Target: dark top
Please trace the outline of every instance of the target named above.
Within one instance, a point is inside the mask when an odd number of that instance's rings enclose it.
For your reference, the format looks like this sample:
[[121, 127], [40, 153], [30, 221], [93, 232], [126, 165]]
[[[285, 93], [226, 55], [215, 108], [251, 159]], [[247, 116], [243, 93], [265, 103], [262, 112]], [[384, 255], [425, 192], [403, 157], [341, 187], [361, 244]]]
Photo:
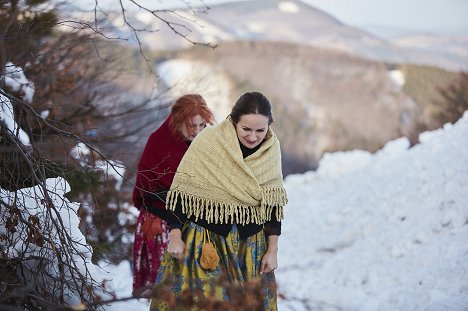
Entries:
[[146, 194], [143, 201], [143, 208], [145, 208], [147, 212], [148, 212], [161, 218], [162, 219], [167, 221], [167, 210], [164, 208], [159, 208], [157, 203], [162, 204], [160, 203], [165, 204], [167, 193], [169, 189], [162, 189], [162, 188], [155, 191], [155, 194]]
[[[158, 157], [155, 157], [155, 149], [150, 149], [146, 152], [146, 147], [145, 150], [146, 154], [152, 153], [153, 157], [145, 156], [153, 160], [152, 164], [160, 171], [144, 169], [154, 174], [158, 173], [160, 175], [156, 176], [152, 175], [144, 178], [150, 180], [163, 181], [159, 183], [154, 183], [152, 192], [148, 191], [143, 192], [135, 191], [139, 188], [135, 187], [133, 194], [134, 201], [138, 201], [139, 205], [135, 204], [138, 208], [143, 208], [148, 212], [161, 218], [162, 219], [167, 220], [167, 213], [165, 205], [167, 194], [169, 190], [168, 186], [172, 183], [173, 177], [180, 161], [185, 153], [186, 149], [183, 151], [177, 150], [171, 157], [168, 152], [164, 153]], [[159, 144], [157, 140], [151, 137], [147, 145], [154, 145]], [[183, 139], [183, 143], [187, 149], [190, 145], [191, 141]], [[163, 169], [159, 168], [164, 161], [167, 161], [167, 167]], [[171, 140], [167, 139], [162, 141], [167, 141], [166, 144], [161, 146], [162, 147], [166, 148]], [[169, 126], [165, 124], [171, 119], [168, 118], [165, 123], [160, 129]], [[182, 145], [178, 141], [179, 149], [182, 149]], [[162, 157], [163, 160], [157, 160]], [[158, 129], [157, 131], [154, 133], [158, 133]], [[160, 161], [160, 163], [155, 162]]]
[[[225, 237], [230, 233], [233, 224], [221, 224], [209, 223], [204, 219], [195, 220], [194, 215], [187, 219], [186, 215], [182, 213], [181, 201], [179, 200], [174, 211], [167, 210], [163, 211], [159, 209], [153, 211], [151, 208], [147, 208], [148, 211], [166, 220], [171, 229], [181, 229], [184, 223], [185, 223], [189, 220], [207, 229]], [[238, 229], [240, 238], [244, 239], [255, 234], [264, 229], [266, 236], [273, 235], [281, 235], [281, 222], [276, 219], [276, 207], [274, 207], [272, 213], [272, 220], [262, 225], [252, 223], [244, 225], [236, 224]], [[258, 150], [260, 145], [251, 149], [244, 146], [239, 142], [244, 159]], [[162, 199], [166, 192], [162, 188], [156, 199]]]

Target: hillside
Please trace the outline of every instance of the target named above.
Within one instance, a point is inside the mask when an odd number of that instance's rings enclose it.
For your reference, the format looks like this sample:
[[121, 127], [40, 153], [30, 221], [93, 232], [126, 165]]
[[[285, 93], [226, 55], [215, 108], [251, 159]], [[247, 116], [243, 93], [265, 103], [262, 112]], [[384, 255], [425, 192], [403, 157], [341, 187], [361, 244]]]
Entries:
[[[160, 56], [158, 68], [164, 67], [165, 72], [172, 70], [172, 76], [178, 70], [184, 80], [169, 80], [162, 74], [161, 78], [179, 93], [197, 90], [207, 95], [208, 102], [217, 110], [222, 108], [224, 116], [240, 93], [254, 89], [263, 91], [274, 103], [276, 120], [274, 126], [282, 142], [286, 174], [314, 168], [323, 153], [329, 151], [360, 149], [374, 151], [382, 147], [387, 141], [402, 136], [417, 137], [419, 124], [430, 122], [434, 102], [438, 95], [436, 87], [443, 87], [455, 78], [455, 74], [441, 69], [403, 64], [391, 64], [363, 59], [346, 53], [300, 45], [277, 42], [240, 41], [221, 44], [215, 50], [200, 47], [171, 53], [170, 57]], [[216, 94], [210, 94], [217, 89]]]
[[[217, 49], [194, 45], [169, 29], [161, 22], [144, 12], [128, 16], [138, 28], [159, 29], [154, 32], [140, 33], [140, 38], [161, 79], [154, 88], [146, 75], [132, 77], [123, 83], [138, 86], [146, 85], [146, 93], [164, 92], [165, 101], [186, 92], [202, 93], [215, 111], [218, 120], [223, 119], [240, 93], [253, 89], [263, 91], [274, 102], [276, 118], [274, 126], [282, 140], [285, 174], [300, 172], [315, 168], [323, 152], [359, 149], [374, 151], [380, 148], [389, 140], [407, 135], [414, 144], [420, 131], [442, 125], [433, 121], [432, 115], [438, 110], [439, 90], [452, 82], [456, 73], [442, 68], [458, 68], [466, 63], [464, 47], [467, 41], [462, 38], [434, 38], [426, 35], [417, 40], [397, 38], [392, 43], [382, 40], [359, 29], [347, 26], [331, 16], [300, 1], [258, 0], [214, 5], [208, 11], [184, 10], [161, 12], [163, 17], [177, 25], [177, 30], [194, 42], [213, 42], [218, 44]], [[112, 25], [116, 35], [124, 37], [128, 30], [123, 27], [117, 16]], [[126, 47], [137, 44], [131, 35]], [[129, 89], [129, 96], [137, 98], [137, 91]], [[139, 134], [148, 136], [153, 128]], [[137, 146], [135, 150], [141, 151], [144, 146]], [[128, 157], [139, 158], [137, 153]], [[432, 64], [428, 65], [417, 65], [413, 63]]]
[[258, 0], [228, 3], [212, 6], [206, 14], [196, 16], [202, 26], [205, 23], [231, 36], [206, 37], [202, 39], [218, 42], [225, 42], [230, 40], [280, 41], [298, 44], [325, 48], [349, 53], [369, 59], [400, 63], [402, 62], [436, 66], [452, 70], [466, 69], [468, 65], [468, 38], [458, 37], [445, 37], [416, 34], [412, 36], [388, 41], [360, 29], [345, 24], [332, 16], [301, 1], [295, 0]]
[[[130, 28], [122, 22], [122, 13], [118, 7], [104, 9], [100, 13], [105, 14], [106, 21], [102, 26], [109, 38], [122, 38], [135, 47], [141, 43], [144, 47], [155, 51], [185, 49], [196, 43], [218, 44], [235, 41], [278, 41], [330, 49], [349, 53], [369, 59], [399, 63], [403, 62], [441, 67], [453, 71], [466, 70], [468, 66], [468, 37], [443, 37], [424, 34], [415, 34], [386, 40], [358, 28], [347, 25], [332, 16], [301, 1], [295, 0], [256, 0], [225, 3], [210, 6], [187, 9], [190, 5], [201, 4], [196, 1], [188, 2], [184, 9], [155, 10], [159, 18], [154, 17], [151, 9], [158, 5], [148, 1], [143, 3], [148, 10], [136, 9], [133, 5], [127, 3], [125, 20], [135, 29], [147, 31], [138, 31], [138, 41]], [[95, 13], [87, 8], [81, 8], [81, 11], [74, 10], [68, 13], [77, 18], [94, 21]]]

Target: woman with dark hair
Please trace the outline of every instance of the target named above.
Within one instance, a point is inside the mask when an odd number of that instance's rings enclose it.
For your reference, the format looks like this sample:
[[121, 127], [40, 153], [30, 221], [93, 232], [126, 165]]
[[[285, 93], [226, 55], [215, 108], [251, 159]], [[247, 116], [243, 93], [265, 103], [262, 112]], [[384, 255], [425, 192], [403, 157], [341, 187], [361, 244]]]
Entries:
[[[244, 286], [248, 283], [260, 284], [260, 296], [254, 309], [277, 310], [277, 298], [274, 271], [277, 267], [278, 238], [281, 233], [281, 221], [287, 198], [282, 179], [280, 144], [270, 127], [273, 120], [270, 101], [260, 92], [250, 92], [242, 95], [235, 104], [228, 118], [216, 126], [208, 128], [195, 138], [179, 166], [166, 201], [170, 231], [169, 243], [155, 283], [168, 286], [170, 294], [169, 302], [154, 297], [150, 310], [165, 310], [180, 307], [188, 307], [183, 297], [193, 297], [192, 307], [199, 308], [206, 307], [207, 299], [216, 300], [220, 309], [223, 305], [239, 303], [232, 294], [231, 286]], [[207, 254], [209, 244], [215, 247]]]
[[138, 296], [145, 296], [145, 290], [154, 284], [157, 272], [165, 249], [167, 245], [169, 234], [169, 228], [166, 223], [167, 213], [165, 206], [165, 198], [173, 179], [177, 168], [191, 141], [209, 124], [213, 124], [214, 118], [203, 97], [197, 94], [187, 94], [177, 99], [171, 108], [171, 114], [158, 129], [150, 135], [139, 162], [135, 186], [133, 192], [133, 203], [140, 211], [135, 231], [135, 239], [133, 253], [134, 258], [133, 267], [133, 295]]

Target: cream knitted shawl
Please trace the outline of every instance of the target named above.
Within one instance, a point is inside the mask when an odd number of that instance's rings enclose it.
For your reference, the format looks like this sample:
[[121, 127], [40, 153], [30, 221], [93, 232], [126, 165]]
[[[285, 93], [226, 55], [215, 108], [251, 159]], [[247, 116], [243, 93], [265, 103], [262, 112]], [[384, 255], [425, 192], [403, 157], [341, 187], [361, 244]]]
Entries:
[[178, 201], [181, 201], [182, 211], [188, 217], [194, 216], [196, 220], [203, 217], [209, 223], [216, 223], [247, 224], [251, 223], [262, 224], [271, 219], [273, 207], [277, 207], [275, 216], [278, 221], [283, 218], [283, 208], [287, 201], [287, 197], [282, 180], [280, 144], [274, 133], [269, 129], [264, 141], [256, 152], [244, 159], [242, 154], [234, 125], [229, 118], [216, 126], [204, 129], [194, 140], [182, 160], [178, 168], [166, 200], [166, 208], [175, 210]]

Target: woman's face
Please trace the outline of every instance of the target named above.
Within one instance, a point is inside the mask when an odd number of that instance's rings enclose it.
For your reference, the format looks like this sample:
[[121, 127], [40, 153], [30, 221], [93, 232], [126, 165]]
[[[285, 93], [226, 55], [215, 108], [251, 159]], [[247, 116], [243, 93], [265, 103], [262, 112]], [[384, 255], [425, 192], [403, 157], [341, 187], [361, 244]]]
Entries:
[[205, 128], [207, 123], [201, 116], [197, 114], [191, 118], [189, 120], [188, 124], [182, 124], [180, 128], [180, 131], [185, 139], [191, 141]]
[[251, 149], [256, 147], [262, 142], [266, 135], [269, 127], [268, 122], [268, 117], [260, 114], [247, 114], [241, 116], [238, 123], [236, 125], [236, 130], [239, 141], [246, 147]]

